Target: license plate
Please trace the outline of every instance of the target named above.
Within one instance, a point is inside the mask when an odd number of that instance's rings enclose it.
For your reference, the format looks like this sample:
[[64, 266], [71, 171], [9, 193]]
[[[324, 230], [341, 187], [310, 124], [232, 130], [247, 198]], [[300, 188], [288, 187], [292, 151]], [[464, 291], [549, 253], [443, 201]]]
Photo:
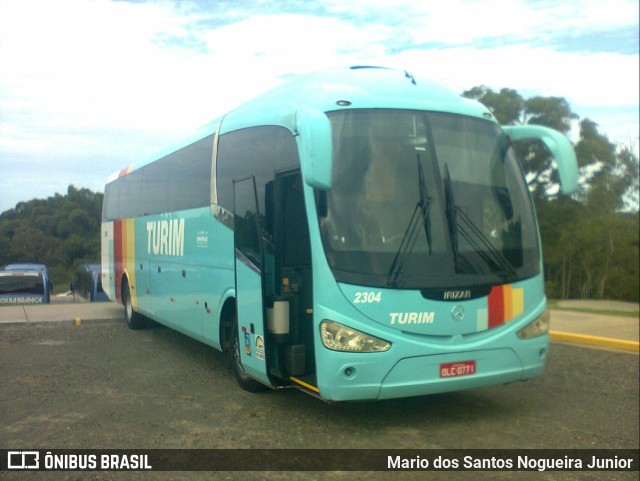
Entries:
[[476, 373], [476, 360], [470, 360], [468, 361], [463, 361], [451, 363], [444, 363], [440, 365], [440, 378], [456, 377], [463, 376], [472, 375]]

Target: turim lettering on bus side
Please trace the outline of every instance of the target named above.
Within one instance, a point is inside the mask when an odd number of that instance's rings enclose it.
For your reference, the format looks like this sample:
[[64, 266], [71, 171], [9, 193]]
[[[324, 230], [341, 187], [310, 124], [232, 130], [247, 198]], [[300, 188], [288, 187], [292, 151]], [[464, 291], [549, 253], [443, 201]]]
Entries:
[[180, 256], [184, 256], [184, 219], [175, 219], [168, 221], [166, 220], [147, 222], [147, 234], [148, 238], [147, 247], [147, 253], [157, 255]]

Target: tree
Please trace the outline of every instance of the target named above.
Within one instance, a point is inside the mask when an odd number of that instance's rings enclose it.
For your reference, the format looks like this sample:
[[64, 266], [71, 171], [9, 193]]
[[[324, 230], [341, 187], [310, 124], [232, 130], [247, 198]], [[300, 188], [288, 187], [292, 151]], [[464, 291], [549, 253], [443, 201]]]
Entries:
[[485, 86], [479, 86], [464, 92], [463, 96], [480, 101], [482, 103], [490, 109], [500, 124], [505, 125], [514, 125], [524, 123], [525, 102], [522, 96], [514, 90], [504, 88], [497, 94]]
[[81, 263], [94, 262], [99, 259], [100, 249], [100, 219], [103, 194], [94, 193], [87, 189], [78, 189], [70, 185], [66, 195], [57, 194], [46, 199], [35, 199], [28, 202], [21, 202], [14, 208], [0, 214], [0, 265], [18, 262], [28, 262], [43, 263], [48, 265], [57, 285], [67, 285], [74, 268]]
[[[566, 134], [571, 128], [572, 120], [579, 118], [572, 110], [566, 99], [558, 97], [534, 97], [526, 100], [514, 90], [504, 88], [497, 93], [485, 86], [479, 86], [464, 92], [463, 96], [480, 101], [491, 110], [498, 121], [504, 125], [531, 124], [547, 126]], [[549, 192], [557, 192], [558, 179], [556, 173], [552, 167], [552, 158], [547, 148], [539, 142], [520, 142], [514, 147], [523, 167], [530, 188], [536, 198], [547, 196]]]
[[55, 260], [56, 251], [59, 246], [59, 240], [50, 238], [36, 228], [30, 226], [26, 223], [22, 223], [11, 240], [11, 246], [9, 250], [9, 257], [19, 261], [49, 264]]
[[[552, 159], [546, 149], [539, 144], [524, 142], [514, 146], [536, 204], [543, 243], [547, 292], [550, 296], [562, 298], [606, 298], [638, 301], [638, 204], [639, 178], [638, 159], [631, 148], [614, 144], [598, 130], [598, 124], [589, 119], [581, 119], [579, 125], [580, 136], [575, 146], [581, 178], [580, 191], [570, 198], [559, 193], [557, 172], [552, 168]], [[481, 85], [465, 92], [464, 96], [478, 100], [486, 105], [502, 124], [535, 124], [547, 126], [567, 134], [578, 117], [563, 97], [535, 97], [524, 100], [515, 90], [503, 89], [497, 93]]]

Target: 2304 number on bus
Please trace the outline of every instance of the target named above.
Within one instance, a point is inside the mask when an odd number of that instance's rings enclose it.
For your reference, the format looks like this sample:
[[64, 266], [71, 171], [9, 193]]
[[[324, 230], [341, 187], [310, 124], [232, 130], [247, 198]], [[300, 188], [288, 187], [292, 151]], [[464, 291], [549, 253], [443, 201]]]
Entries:
[[377, 303], [381, 303], [381, 291], [376, 292], [366, 291], [362, 292], [356, 292], [355, 297], [353, 302], [354, 304]]

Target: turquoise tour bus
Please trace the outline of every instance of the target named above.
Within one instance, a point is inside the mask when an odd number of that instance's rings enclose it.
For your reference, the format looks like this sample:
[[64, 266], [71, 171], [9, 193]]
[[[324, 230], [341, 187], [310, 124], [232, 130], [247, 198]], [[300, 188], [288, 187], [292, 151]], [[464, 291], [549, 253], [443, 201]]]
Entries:
[[372, 67], [350, 67], [299, 77], [229, 112], [179, 148], [167, 150], [157, 161], [137, 163], [113, 175], [106, 183], [102, 227], [102, 285], [111, 299], [123, 302], [127, 325], [135, 330], [154, 320], [228, 353], [239, 384], [246, 390], [295, 387], [328, 401], [400, 398], [528, 380], [542, 374], [547, 356], [549, 321], [544, 286], [540, 239], [534, 209], [523, 173], [510, 143], [531, 139], [544, 143], [555, 159], [563, 193], [572, 193], [578, 182], [576, 156], [567, 137], [539, 125], [500, 126], [488, 108], [402, 71]]

